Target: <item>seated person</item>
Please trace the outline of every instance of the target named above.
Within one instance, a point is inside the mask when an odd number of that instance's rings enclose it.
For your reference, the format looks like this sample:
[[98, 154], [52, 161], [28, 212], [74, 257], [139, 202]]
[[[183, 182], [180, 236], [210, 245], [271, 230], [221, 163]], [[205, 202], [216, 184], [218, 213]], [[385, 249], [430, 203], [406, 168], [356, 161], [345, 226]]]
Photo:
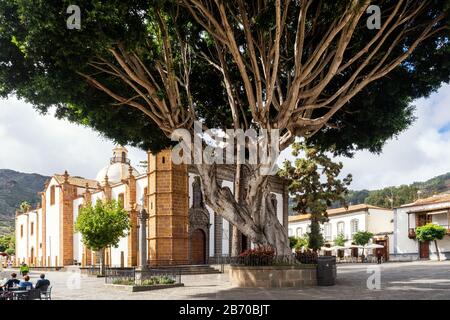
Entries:
[[22, 289], [28, 289], [29, 286], [31, 290], [33, 287], [33, 286], [32, 282], [28, 281], [30, 280], [30, 278], [27, 274], [25, 277], [24, 275], [23, 281], [20, 281], [19, 287]]
[[45, 274], [41, 274], [40, 277], [40, 279], [36, 282], [35, 289], [40, 289], [42, 291], [46, 291], [47, 289], [50, 285], [50, 281], [47, 279], [45, 279]]
[[7, 290], [13, 287], [14, 287], [15, 283], [17, 285], [19, 285], [20, 281], [16, 278], [17, 276], [17, 274], [12, 272], [11, 277], [6, 283], [1, 286], [0, 287], [5, 288]]

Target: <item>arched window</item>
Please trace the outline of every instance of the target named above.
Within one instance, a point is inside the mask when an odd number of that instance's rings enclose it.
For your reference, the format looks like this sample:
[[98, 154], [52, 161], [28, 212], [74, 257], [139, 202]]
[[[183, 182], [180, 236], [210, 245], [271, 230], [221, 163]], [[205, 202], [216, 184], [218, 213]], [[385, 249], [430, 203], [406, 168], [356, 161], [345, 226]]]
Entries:
[[191, 205], [195, 208], [199, 208], [203, 206], [203, 197], [201, 188], [201, 184], [200, 177], [196, 176], [192, 185], [192, 193], [193, 205]]
[[118, 196], [118, 201], [123, 207], [125, 203], [124, 198], [124, 193], [120, 193]]
[[50, 187], [50, 205], [54, 205], [55, 203], [55, 187], [54, 185]]
[[325, 223], [324, 226], [324, 231], [325, 239], [326, 241], [330, 241], [332, 237], [332, 233], [331, 224], [329, 223]]
[[121, 159], [122, 163], [126, 163], [126, 152], [122, 152], [121, 157]]
[[299, 237], [303, 236], [303, 229], [300, 227], [299, 226], [296, 230], [296, 236]]
[[345, 232], [345, 223], [342, 221], [341, 221], [337, 223], [337, 235], [342, 234], [346, 233]]
[[23, 235], [23, 225], [21, 225], [20, 228], [20, 236], [22, 239]]
[[148, 207], [148, 187], [145, 187], [143, 193], [144, 200], [143, 201], [144, 208], [148, 209], [146, 210], [150, 209]]
[[30, 231], [30, 235], [33, 236], [34, 232], [34, 222], [31, 222]]
[[359, 220], [357, 219], [352, 219], [350, 223], [351, 225], [351, 233], [352, 235], [359, 231]]

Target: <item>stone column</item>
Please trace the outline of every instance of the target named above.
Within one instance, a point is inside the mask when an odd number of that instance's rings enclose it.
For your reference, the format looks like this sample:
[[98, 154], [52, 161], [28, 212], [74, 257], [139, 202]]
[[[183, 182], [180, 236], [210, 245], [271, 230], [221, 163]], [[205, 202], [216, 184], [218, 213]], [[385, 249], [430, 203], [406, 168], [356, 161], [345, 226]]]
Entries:
[[149, 216], [145, 208], [142, 208], [140, 212], [139, 211], [139, 216], [140, 228], [139, 226], [140, 240], [139, 253], [140, 257], [139, 262], [139, 267], [141, 270], [147, 268], [147, 227], [146, 229], [147, 221]]

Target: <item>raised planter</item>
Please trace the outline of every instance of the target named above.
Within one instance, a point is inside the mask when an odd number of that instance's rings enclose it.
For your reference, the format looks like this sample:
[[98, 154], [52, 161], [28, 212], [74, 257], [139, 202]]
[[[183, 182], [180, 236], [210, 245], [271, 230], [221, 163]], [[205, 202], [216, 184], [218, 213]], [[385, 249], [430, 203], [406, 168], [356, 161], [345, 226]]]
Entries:
[[286, 287], [294, 287], [299, 288], [309, 286], [316, 286], [317, 284], [316, 265], [307, 265], [301, 266], [293, 265], [291, 266], [230, 266], [230, 279], [232, 284], [241, 287], [281, 288]]
[[168, 284], [148, 285], [130, 285], [110, 284], [104, 284], [107, 286], [112, 288], [126, 291], [130, 292], [134, 292], [149, 291], [154, 290], [171, 288], [184, 286], [184, 284], [182, 283], [176, 283], [174, 284]]

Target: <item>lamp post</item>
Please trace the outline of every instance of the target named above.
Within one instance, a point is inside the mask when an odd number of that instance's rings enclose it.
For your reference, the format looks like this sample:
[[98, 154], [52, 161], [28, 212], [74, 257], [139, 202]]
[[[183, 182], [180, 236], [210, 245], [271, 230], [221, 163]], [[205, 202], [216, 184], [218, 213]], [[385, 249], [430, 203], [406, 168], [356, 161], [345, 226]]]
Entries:
[[139, 251], [140, 255], [139, 268], [142, 270], [147, 268], [147, 230], [146, 225], [147, 227], [147, 221], [149, 216], [147, 212], [143, 206], [142, 207], [138, 215], [140, 224], [139, 230], [140, 236], [140, 245]]

